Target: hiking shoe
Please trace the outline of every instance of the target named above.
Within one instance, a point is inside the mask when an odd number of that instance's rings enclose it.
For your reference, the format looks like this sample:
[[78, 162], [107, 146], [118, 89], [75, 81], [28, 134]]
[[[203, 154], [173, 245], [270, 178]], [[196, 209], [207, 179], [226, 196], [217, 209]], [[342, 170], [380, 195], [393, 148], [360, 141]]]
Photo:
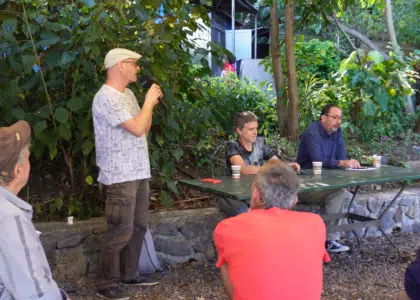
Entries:
[[128, 293], [124, 292], [120, 287], [111, 287], [97, 292], [97, 296], [100, 298], [110, 300], [127, 300], [130, 298], [129, 297]]
[[326, 241], [325, 248], [326, 246], [327, 251], [332, 253], [336, 253], [348, 251], [351, 249], [348, 246], [342, 245], [340, 242], [332, 240], [330, 241]]
[[120, 282], [124, 285], [137, 286], [150, 286], [157, 285], [158, 283], [158, 281], [147, 277], [138, 276], [138, 277], [132, 280], [128, 281], [122, 281]]

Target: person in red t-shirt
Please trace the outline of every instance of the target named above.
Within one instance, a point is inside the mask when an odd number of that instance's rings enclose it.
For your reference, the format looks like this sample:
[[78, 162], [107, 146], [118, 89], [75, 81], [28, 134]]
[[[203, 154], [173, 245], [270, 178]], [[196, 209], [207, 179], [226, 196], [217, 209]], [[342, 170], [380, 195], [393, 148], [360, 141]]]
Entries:
[[214, 234], [214, 240], [218, 254], [217, 267], [221, 268], [221, 278], [230, 299], [247, 300], [303, 300], [320, 299], [322, 290], [322, 269], [323, 261], [329, 263], [330, 259], [325, 249], [326, 233], [326, 227], [320, 216], [312, 213], [290, 211], [298, 200], [299, 182], [296, 172], [289, 165], [277, 160], [267, 162], [259, 171], [252, 187], [251, 207], [249, 212], [224, 220], [217, 225]]

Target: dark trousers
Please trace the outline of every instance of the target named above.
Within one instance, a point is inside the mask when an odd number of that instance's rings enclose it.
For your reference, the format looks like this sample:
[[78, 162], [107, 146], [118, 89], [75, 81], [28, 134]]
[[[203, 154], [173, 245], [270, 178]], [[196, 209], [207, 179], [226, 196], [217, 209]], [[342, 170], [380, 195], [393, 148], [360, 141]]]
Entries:
[[98, 290], [102, 290], [108, 288], [118, 286], [120, 281], [127, 281], [135, 279], [139, 274], [138, 268], [141, 249], [145, 234], [147, 229], [149, 202], [149, 194], [150, 192], [148, 179], [113, 184], [105, 187], [106, 201], [105, 217], [107, 222], [108, 228], [104, 237], [104, 242], [99, 261], [99, 267], [96, 285]]

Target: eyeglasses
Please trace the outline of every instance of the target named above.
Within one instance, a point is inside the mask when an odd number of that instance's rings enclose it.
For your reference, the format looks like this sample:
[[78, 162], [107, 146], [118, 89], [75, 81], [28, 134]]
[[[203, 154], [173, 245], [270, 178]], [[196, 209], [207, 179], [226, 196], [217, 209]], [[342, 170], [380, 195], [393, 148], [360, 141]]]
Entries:
[[335, 121], [339, 121], [337, 120], [342, 121], [343, 119], [343, 118], [338, 116], [334, 116], [326, 114], [326, 116], [333, 118]]

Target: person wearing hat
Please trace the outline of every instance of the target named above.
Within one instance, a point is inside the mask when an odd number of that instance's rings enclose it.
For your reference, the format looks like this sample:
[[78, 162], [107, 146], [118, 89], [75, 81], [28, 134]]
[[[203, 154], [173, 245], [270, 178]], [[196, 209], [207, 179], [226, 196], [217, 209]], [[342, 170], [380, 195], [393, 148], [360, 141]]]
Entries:
[[52, 278], [52, 274], [42, 245], [32, 222], [33, 211], [32, 206], [17, 196], [20, 191], [27, 183], [30, 171], [30, 164], [29, 160], [30, 152], [30, 142], [31, 130], [29, 124], [25, 121], [19, 121], [12, 126], [0, 128], [0, 225], [2, 229], [0, 236], [0, 299], [29, 299], [54, 300], [69, 299], [66, 293], [58, 288], [57, 284]]
[[104, 239], [104, 244], [100, 255], [98, 275], [96, 283], [99, 297], [105, 299], [129, 299], [128, 294], [120, 287], [120, 283], [127, 285], [154, 285], [158, 282], [139, 276], [138, 265], [142, 245], [147, 228], [149, 203], [149, 178], [151, 177], [147, 138], [152, 122], [152, 111], [163, 95], [159, 85], [153, 84], [146, 94], [144, 103], [141, 110], [133, 92], [127, 88], [128, 84], [137, 80], [137, 75], [140, 69], [136, 61], [142, 56], [137, 53], [126, 49], [117, 48], [109, 51], [106, 55], [104, 63], [107, 74], [106, 82], [95, 95], [92, 106], [93, 121], [95, 136], [96, 162], [99, 168], [98, 181], [104, 185], [106, 198], [105, 216], [108, 226]]

